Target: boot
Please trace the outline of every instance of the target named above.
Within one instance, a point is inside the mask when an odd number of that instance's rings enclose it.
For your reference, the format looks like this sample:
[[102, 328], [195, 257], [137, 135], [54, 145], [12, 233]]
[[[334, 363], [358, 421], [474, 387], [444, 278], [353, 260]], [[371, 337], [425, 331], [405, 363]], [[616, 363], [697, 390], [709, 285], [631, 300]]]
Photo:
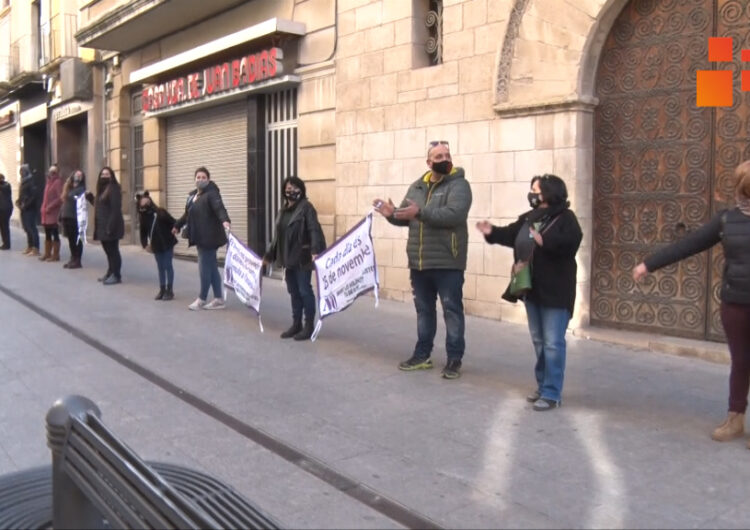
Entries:
[[81, 262], [81, 258], [79, 257], [75, 257], [70, 259], [72, 260], [67, 264], [67, 268], [70, 269], [77, 269], [82, 268]]
[[155, 298], [155, 300], [162, 300], [164, 296], [165, 292], [165, 286], [161, 285], [158, 293]]
[[744, 432], [744, 413], [732, 412], [730, 411], [725, 421], [714, 430], [711, 436], [712, 439], [716, 441], [728, 441], [742, 436]]
[[31, 247], [31, 249], [29, 253], [28, 252], [28, 256], [40, 256], [40, 252], [38, 248], [34, 247]]
[[307, 340], [311, 338], [314, 329], [313, 320], [305, 320], [304, 327], [294, 336], [294, 340], [298, 341]]
[[171, 284], [168, 284], [164, 293], [162, 300], [166, 301], [173, 300], [174, 296], [173, 289]]
[[52, 240], [45, 240], [44, 243], [44, 254], [38, 258], [41, 261], [46, 261], [50, 259], [51, 253]]
[[52, 241], [51, 250], [51, 255], [45, 261], [52, 262], [60, 262], [60, 241]]
[[302, 328], [301, 320], [294, 320], [294, 321], [290, 328], [281, 334], [281, 338], [285, 339], [295, 337], [297, 333], [299, 333]]
[[32, 251], [32, 247], [28, 246], [27, 247], [22, 253], [23, 255], [27, 255]]

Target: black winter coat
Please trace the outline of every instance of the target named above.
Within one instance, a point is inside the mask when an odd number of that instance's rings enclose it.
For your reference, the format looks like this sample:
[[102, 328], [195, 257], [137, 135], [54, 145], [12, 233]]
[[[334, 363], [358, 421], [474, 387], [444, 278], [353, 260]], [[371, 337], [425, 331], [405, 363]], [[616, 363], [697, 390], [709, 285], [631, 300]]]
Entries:
[[159, 253], [170, 250], [177, 244], [177, 240], [172, 231], [176, 221], [165, 209], [157, 207], [146, 209], [139, 209], [140, 240], [143, 248], [150, 244], [151, 250], [155, 253]]
[[211, 180], [205, 189], [199, 193], [197, 189], [190, 193], [187, 200], [185, 212], [176, 223], [175, 227], [179, 230], [187, 224], [188, 245], [206, 249], [216, 249], [228, 243], [223, 224], [225, 222], [231, 222], [222, 200], [218, 186]]
[[20, 185], [18, 198], [16, 204], [23, 211], [34, 210], [38, 209], [38, 191], [32, 177], [29, 177], [22, 181]]
[[4, 180], [0, 185], [0, 212], [4, 213], [9, 215], [13, 209], [12, 192], [12, 188], [10, 183]]
[[[566, 308], [572, 316], [575, 302], [577, 265], [575, 258], [582, 239], [582, 232], [576, 216], [570, 209], [566, 208], [557, 214], [552, 213], [548, 222], [541, 227], [543, 246], [535, 245], [532, 261], [532, 290], [526, 295], [526, 299], [543, 307]], [[488, 242], [513, 248], [519, 232], [526, 223], [528, 217], [534, 210], [522, 214], [513, 224], [502, 227], [493, 227], [492, 232], [484, 238]], [[512, 295], [507, 289], [502, 298], [511, 302], [515, 302], [519, 299]], [[514, 262], [518, 260], [514, 248]], [[554, 215], [560, 216], [553, 224]]]
[[124, 235], [124, 221], [122, 211], [122, 198], [120, 185], [115, 182], [110, 182], [101, 194], [97, 196], [94, 202], [94, 240], [101, 241], [114, 241], [122, 239]]
[[704, 225], [673, 243], [653, 253], [644, 259], [645, 267], [651, 272], [703, 251], [721, 242], [723, 246], [725, 261], [719, 298], [724, 302], [750, 305], [750, 218], [737, 208], [733, 208], [718, 213]]
[[[274, 263], [278, 266], [292, 269], [312, 267], [312, 255], [321, 253], [326, 247], [325, 238], [318, 220], [315, 207], [304, 197], [294, 207], [286, 227], [283, 227], [283, 241], [279, 241], [280, 225], [283, 218], [283, 209], [277, 214], [277, 224], [275, 236], [265, 257], [267, 261]], [[283, 245], [283, 254], [279, 251], [279, 245]], [[278, 259], [283, 255], [283, 263]]]

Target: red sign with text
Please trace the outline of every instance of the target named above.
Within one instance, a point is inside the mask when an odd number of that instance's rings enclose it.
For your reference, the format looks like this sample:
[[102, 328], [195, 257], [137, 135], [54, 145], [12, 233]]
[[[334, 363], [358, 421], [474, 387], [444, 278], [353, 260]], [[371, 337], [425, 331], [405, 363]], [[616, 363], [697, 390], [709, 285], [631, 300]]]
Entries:
[[196, 72], [161, 83], [144, 88], [142, 94], [142, 107], [144, 112], [152, 112], [165, 109], [187, 102], [245, 87], [279, 76], [283, 71], [283, 51], [279, 48], [271, 48], [257, 53], [205, 68], [201, 72]]

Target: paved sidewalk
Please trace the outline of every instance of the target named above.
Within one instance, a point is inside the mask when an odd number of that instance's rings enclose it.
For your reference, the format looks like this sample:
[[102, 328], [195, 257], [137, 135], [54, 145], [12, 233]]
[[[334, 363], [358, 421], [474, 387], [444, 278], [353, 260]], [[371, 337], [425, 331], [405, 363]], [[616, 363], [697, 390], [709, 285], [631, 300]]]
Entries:
[[[85, 248], [82, 270], [70, 271], [20, 255], [21, 233], [15, 232], [14, 251], [0, 253], [0, 285], [63, 319], [97, 340], [245, 422], [322, 461], [334, 469], [448, 528], [506, 527], [750, 527], [750, 510], [744, 508], [750, 456], [743, 440], [718, 445], [707, 434], [725, 415], [728, 366], [672, 356], [569, 336], [567, 376], [563, 408], [547, 413], [534, 413], [523, 397], [532, 387], [533, 356], [526, 327], [467, 317], [467, 351], [462, 378], [453, 382], [439, 378], [444, 353], [441, 323], [435, 354], [436, 370], [402, 374], [395, 366], [412, 352], [416, 324], [412, 305], [385, 301], [375, 310], [372, 298], [363, 298], [344, 313], [327, 319], [317, 343], [281, 341], [277, 335], [289, 325], [288, 296], [281, 282], [270, 280], [264, 284], [262, 335], [255, 316], [230, 296], [227, 311], [187, 311], [197, 289], [197, 264], [176, 260], [175, 302], [154, 302], [156, 272], [152, 257], [135, 247], [123, 247], [123, 284], [105, 287], [94, 280], [104, 269], [104, 252], [95, 244]], [[145, 458], [191, 465], [222, 478], [291, 527], [398, 527], [393, 521], [252, 442], [128, 370], [0, 292], [3, 325], [0, 360], [0, 429], [8, 434], [0, 440], [0, 474], [49, 461], [42, 418], [54, 399], [68, 393], [83, 393], [99, 404], [106, 422]]]

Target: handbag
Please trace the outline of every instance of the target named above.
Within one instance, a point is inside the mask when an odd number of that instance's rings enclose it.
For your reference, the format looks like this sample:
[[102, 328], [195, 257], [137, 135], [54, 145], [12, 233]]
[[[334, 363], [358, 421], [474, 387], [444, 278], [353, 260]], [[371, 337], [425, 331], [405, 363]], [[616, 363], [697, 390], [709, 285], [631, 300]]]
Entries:
[[[533, 253], [536, 243], [527, 261], [520, 260], [512, 265], [510, 277], [510, 284], [508, 290], [510, 294], [516, 297], [521, 297], [528, 293], [532, 287], [532, 271], [531, 264], [533, 260]], [[560, 215], [558, 214], [547, 226], [541, 234], [544, 234], [556, 222]]]

